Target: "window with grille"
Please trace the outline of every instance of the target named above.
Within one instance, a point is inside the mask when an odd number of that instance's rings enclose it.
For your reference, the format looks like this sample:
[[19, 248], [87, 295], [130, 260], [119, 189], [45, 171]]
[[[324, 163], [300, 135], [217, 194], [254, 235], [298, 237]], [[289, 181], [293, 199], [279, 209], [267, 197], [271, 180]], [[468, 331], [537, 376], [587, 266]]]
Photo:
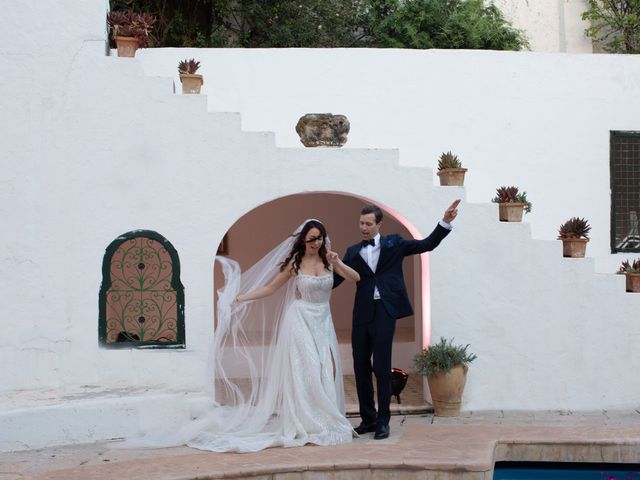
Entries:
[[185, 348], [184, 316], [184, 289], [180, 281], [180, 267], [177, 253], [173, 246], [161, 235], [155, 232], [146, 230], [137, 230], [121, 235], [108, 246], [104, 257], [102, 270], [103, 278], [99, 296], [99, 339], [102, 346], [116, 348], [122, 347]]
[[612, 253], [621, 252], [640, 252], [640, 131], [612, 131], [610, 138], [611, 184], [611, 200], [612, 204], [611, 219], [611, 245]]

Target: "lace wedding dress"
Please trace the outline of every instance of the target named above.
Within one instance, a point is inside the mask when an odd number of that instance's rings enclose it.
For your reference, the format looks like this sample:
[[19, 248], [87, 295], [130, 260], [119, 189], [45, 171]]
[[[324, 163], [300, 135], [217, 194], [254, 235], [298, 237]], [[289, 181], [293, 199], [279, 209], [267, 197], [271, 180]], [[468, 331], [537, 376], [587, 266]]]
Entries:
[[350, 422], [344, 417], [344, 393], [337, 341], [330, 311], [329, 301], [333, 280], [332, 274], [317, 276], [301, 274], [292, 280], [301, 297], [291, 303], [280, 321], [278, 334], [268, 372], [269, 384], [257, 403], [234, 420], [233, 408], [245, 408], [246, 406], [232, 407], [228, 413], [232, 419], [230, 424], [223, 407], [198, 421], [193, 430], [193, 437], [185, 443], [189, 446], [203, 450], [249, 452], [277, 446], [300, 446], [310, 443], [318, 445], [333, 445], [351, 442], [354, 432]]

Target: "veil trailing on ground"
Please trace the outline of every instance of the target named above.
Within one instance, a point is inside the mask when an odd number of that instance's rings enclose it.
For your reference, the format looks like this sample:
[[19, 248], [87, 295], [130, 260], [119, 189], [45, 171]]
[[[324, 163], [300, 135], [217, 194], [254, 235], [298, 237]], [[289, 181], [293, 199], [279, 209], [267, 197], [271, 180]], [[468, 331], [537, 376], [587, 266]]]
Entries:
[[[290, 332], [293, 318], [290, 311], [300, 294], [297, 290], [299, 282], [290, 280], [274, 294], [262, 299], [240, 303], [234, 302], [237, 296], [268, 285], [278, 273], [303, 228], [311, 220], [306, 220], [293, 233], [245, 272], [241, 274], [238, 262], [222, 257], [216, 257], [222, 268], [226, 284], [218, 290], [217, 319], [210, 359], [215, 376], [215, 401], [213, 406], [203, 415], [173, 432], [156, 433], [126, 442], [131, 446], [169, 446], [185, 444], [197, 448], [214, 451], [256, 451], [276, 445], [291, 446], [307, 443], [326, 444], [343, 443], [351, 438], [352, 427], [344, 417], [344, 391], [335, 335], [333, 327], [322, 332], [320, 343], [293, 345], [288, 335], [279, 335], [280, 329]], [[319, 385], [321, 372], [315, 381], [305, 376], [313, 373], [300, 366], [298, 359], [305, 365], [310, 365], [306, 360], [315, 356], [308, 349], [318, 345], [332, 345], [336, 371], [328, 391], [333, 392], [327, 405], [321, 397], [314, 402], [297, 401], [293, 392], [296, 386], [302, 384]], [[303, 348], [302, 357], [290, 355], [297, 348]], [[323, 418], [319, 428], [313, 426], [316, 418]], [[327, 305], [326, 315], [330, 323], [330, 313]], [[325, 275], [323, 282], [333, 281]], [[290, 320], [283, 321], [288, 311]], [[294, 380], [291, 371], [296, 371]], [[305, 282], [313, 281], [305, 277]]]

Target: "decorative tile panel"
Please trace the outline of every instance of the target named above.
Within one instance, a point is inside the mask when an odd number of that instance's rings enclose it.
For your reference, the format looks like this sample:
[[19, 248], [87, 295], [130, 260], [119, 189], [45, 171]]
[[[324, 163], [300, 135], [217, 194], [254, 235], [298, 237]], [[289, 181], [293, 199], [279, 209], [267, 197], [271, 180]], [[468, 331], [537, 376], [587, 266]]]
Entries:
[[103, 264], [103, 285], [100, 292], [100, 341], [105, 346], [156, 346], [184, 347], [184, 291], [179, 279], [179, 263], [176, 251], [167, 240], [155, 232], [147, 231], [135, 231], [122, 235], [107, 248]]

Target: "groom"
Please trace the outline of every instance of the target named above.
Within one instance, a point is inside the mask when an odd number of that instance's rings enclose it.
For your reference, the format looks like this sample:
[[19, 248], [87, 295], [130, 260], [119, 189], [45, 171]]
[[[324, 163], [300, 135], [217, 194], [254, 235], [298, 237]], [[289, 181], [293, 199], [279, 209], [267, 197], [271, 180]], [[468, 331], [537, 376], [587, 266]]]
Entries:
[[[352, 349], [361, 423], [355, 430], [359, 434], [375, 432], [374, 439], [386, 439], [389, 435], [392, 345], [396, 320], [413, 314], [404, 282], [402, 267], [404, 257], [433, 250], [451, 232], [451, 223], [457, 215], [458, 198], [445, 212], [443, 218], [429, 236], [422, 240], [406, 240], [397, 234], [382, 236], [379, 232], [382, 225], [383, 214], [379, 207], [372, 205], [365, 206], [361, 211], [359, 225], [362, 241], [348, 248], [343, 259], [344, 263], [358, 272], [360, 276], [355, 296], [352, 333]], [[378, 408], [376, 413], [373, 391], [371, 371], [376, 375], [377, 386]], [[342, 282], [342, 278], [334, 274], [334, 288]]]

